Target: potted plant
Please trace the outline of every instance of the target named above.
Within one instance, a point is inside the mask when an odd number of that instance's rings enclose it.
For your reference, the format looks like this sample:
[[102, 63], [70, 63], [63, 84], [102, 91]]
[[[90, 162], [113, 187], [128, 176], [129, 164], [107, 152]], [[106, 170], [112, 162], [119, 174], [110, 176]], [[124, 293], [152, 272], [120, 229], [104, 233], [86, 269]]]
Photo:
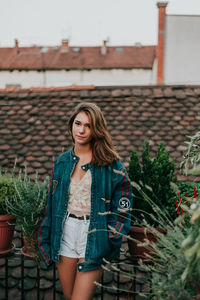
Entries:
[[151, 239], [155, 242], [157, 239], [150, 229], [147, 229], [145, 225], [148, 222], [156, 227], [160, 227], [159, 220], [155, 215], [158, 208], [163, 211], [162, 216], [166, 215], [173, 220], [177, 217], [176, 209], [173, 198], [175, 194], [171, 186], [171, 182], [175, 183], [177, 181], [174, 175], [176, 165], [174, 159], [170, 161], [169, 151], [167, 151], [162, 143], [159, 144], [156, 156], [152, 159], [151, 154], [151, 148], [148, 141], [144, 141], [142, 153], [140, 160], [137, 152], [133, 149], [130, 160], [128, 172], [131, 182], [132, 180], [133, 187], [134, 203], [132, 213], [132, 225], [130, 235], [133, 240], [128, 241], [130, 253], [134, 260], [144, 257], [144, 251], [146, 251], [142, 245], [142, 244], [146, 238]]
[[7, 209], [6, 200], [7, 199], [11, 202], [13, 197], [15, 193], [14, 181], [16, 180], [14, 178], [11, 174], [10, 176], [1, 170], [0, 171], [0, 254], [4, 254], [8, 253], [14, 249], [14, 245], [12, 243], [15, 225], [15, 219], [13, 215], [9, 214]]
[[184, 215], [179, 216], [173, 223], [169, 222], [166, 219], [163, 225], [166, 229], [166, 234], [158, 233], [152, 225], [147, 224], [148, 228], [153, 232], [157, 238], [157, 244], [151, 241], [147, 241], [147, 247], [152, 249], [151, 253], [146, 255], [150, 261], [153, 260], [153, 265], [144, 263], [141, 259], [139, 262], [140, 266], [146, 271], [151, 274], [151, 279], [148, 281], [152, 289], [149, 293], [149, 296], [155, 296], [156, 299], [161, 300], [168, 300], [175, 299], [184, 300], [199, 299], [200, 291], [200, 244], [200, 235], [199, 231], [200, 223], [200, 200], [197, 198], [190, 198], [188, 205], [183, 204], [181, 209], [184, 209]]
[[19, 174], [18, 180], [18, 184], [15, 184], [16, 193], [14, 196], [12, 201], [6, 200], [7, 209], [16, 219], [16, 225], [20, 227], [23, 234], [24, 246], [21, 250], [22, 253], [30, 257], [38, 258], [39, 253], [37, 249], [37, 231], [41, 221], [44, 217], [45, 213], [45, 208], [47, 200], [48, 193], [49, 177], [46, 177], [44, 181], [40, 184], [38, 180], [38, 175], [36, 171], [35, 176], [33, 179], [27, 174], [26, 166], [24, 172]]
[[[174, 223], [166, 225], [167, 231], [165, 235], [159, 234], [159, 243], [150, 243], [154, 251], [154, 266], [141, 264], [146, 270], [153, 273], [152, 280], [152, 289], [159, 300], [175, 299], [185, 300], [196, 299], [200, 299], [200, 216], [200, 203], [199, 190], [194, 189], [194, 197], [187, 197], [185, 202], [184, 200], [180, 206], [180, 210], [184, 213], [178, 217]], [[198, 132], [191, 138], [187, 148], [185, 157], [181, 164], [181, 169], [184, 175], [200, 176], [200, 132]]]
[[[200, 204], [199, 189], [194, 189], [194, 184], [185, 183], [179, 184], [184, 191], [181, 204], [179, 203], [179, 207], [182, 214], [172, 222], [158, 205], [152, 201], [144, 192], [142, 196], [147, 199], [154, 208], [153, 220], [159, 220], [159, 226], [165, 228], [165, 232], [160, 232], [154, 227], [154, 223], [150, 218], [144, 222], [141, 217], [137, 223], [142, 226], [145, 223], [147, 229], [154, 234], [157, 241], [152, 241], [146, 237], [144, 240], [143, 247], [148, 250], [152, 251], [144, 253], [149, 262], [153, 261], [153, 265], [141, 259], [138, 260], [140, 272], [147, 272], [144, 283], [145, 287], [144, 291], [140, 288], [138, 294], [152, 299], [161, 300], [170, 300], [174, 299], [181, 300], [185, 300], [200, 299], [200, 209]], [[189, 142], [189, 149], [181, 166], [185, 170], [185, 174], [196, 175], [200, 175], [200, 132], [199, 136], [195, 135], [196, 144], [193, 148]], [[123, 276], [135, 281], [137, 274], [131, 271], [123, 272], [113, 264], [110, 264], [110, 270], [121, 272], [118, 276]], [[134, 187], [141, 192], [142, 188], [133, 182]], [[138, 292], [131, 289], [129, 292], [130, 296]], [[183, 198], [185, 194], [190, 194], [189, 197]], [[190, 193], [186, 190], [188, 186], [191, 190]], [[128, 239], [132, 240], [131, 236], [127, 236]], [[195, 195], [191, 196], [192, 190]], [[191, 138], [192, 144], [195, 140]], [[180, 194], [180, 189], [176, 191]], [[149, 286], [149, 290], [147, 290], [146, 286]], [[124, 266], [122, 262], [121, 267]]]
[[[127, 262], [123, 260], [120, 264], [120, 268], [114, 263], [110, 263], [109, 268], [103, 266], [104, 269], [114, 273], [119, 272], [117, 276], [121, 277], [130, 282], [143, 282], [143, 287], [134, 286], [135, 289], [133, 291], [133, 285], [129, 285], [127, 292], [128, 299], [133, 299], [133, 295], [142, 296], [147, 299], [166, 300], [170, 300], [174, 299], [181, 300], [188, 300], [197, 299], [198, 291], [198, 284], [200, 281], [199, 268], [199, 264], [194, 264], [194, 267], [191, 271], [189, 277], [185, 278], [185, 271], [188, 259], [184, 252], [185, 252], [186, 241], [190, 238], [191, 233], [194, 232], [194, 225], [183, 220], [190, 218], [190, 210], [183, 207], [185, 210], [185, 215], [177, 218], [173, 222], [164, 215], [162, 210], [155, 204], [154, 205], [156, 209], [154, 214], [155, 218], [160, 220], [159, 223], [161, 227], [165, 228], [165, 232], [158, 231], [153, 225], [146, 222], [146, 229], [153, 233], [156, 240], [156, 242], [149, 239], [145, 238], [142, 246], [147, 250], [144, 255], [145, 259], [139, 259], [138, 262], [139, 278], [137, 272], [127, 268]], [[126, 236], [127, 240], [132, 240], [131, 236]], [[141, 273], [146, 275], [141, 278]], [[200, 213], [200, 201], [199, 203], [199, 215]], [[195, 228], [199, 231], [199, 225]], [[182, 222], [183, 226], [179, 223]]]
[[151, 288], [148, 296], [154, 297], [159, 300], [169, 300], [173, 299], [184, 300], [188, 300], [195, 299], [198, 294], [196, 287], [196, 282], [199, 281], [199, 277], [196, 277], [197, 273], [191, 273], [192, 277], [183, 280], [183, 276], [187, 262], [187, 258], [184, 253], [183, 248], [184, 242], [190, 235], [193, 230], [192, 226], [186, 226], [184, 223], [184, 232], [182, 227], [180, 224], [180, 217], [173, 223], [165, 221], [163, 225], [166, 229], [165, 233], [157, 232], [154, 227], [148, 224], [148, 228], [152, 231], [157, 238], [157, 243], [148, 240], [147, 247], [152, 249], [150, 254], [146, 254], [151, 262], [153, 259], [153, 264], [146, 264], [143, 260], [139, 260], [139, 264], [142, 269], [151, 275], [148, 282]]

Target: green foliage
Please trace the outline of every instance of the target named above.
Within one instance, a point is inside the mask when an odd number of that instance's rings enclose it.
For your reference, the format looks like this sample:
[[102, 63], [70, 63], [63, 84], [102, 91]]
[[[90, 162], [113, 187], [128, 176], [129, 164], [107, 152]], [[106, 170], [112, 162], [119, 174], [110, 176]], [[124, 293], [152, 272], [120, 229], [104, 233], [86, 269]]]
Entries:
[[147, 272], [151, 272], [152, 276], [151, 280], [152, 288], [152, 295], [156, 297], [152, 299], [161, 300], [173, 300], [171, 299], [188, 300], [195, 299], [196, 291], [195, 292], [197, 277], [193, 276], [194, 280], [182, 281], [182, 275], [184, 271], [186, 263], [186, 258], [184, 254], [181, 246], [186, 236], [188, 236], [192, 230], [191, 228], [185, 228], [184, 233], [181, 226], [177, 225], [176, 226], [168, 224], [165, 224], [166, 234], [159, 233], [151, 227], [150, 228], [158, 238], [158, 243], [149, 242], [148, 248], [150, 246], [153, 250], [153, 256], [150, 256], [154, 263], [150, 265], [145, 264], [140, 260], [140, 264]]
[[7, 207], [8, 212], [16, 217], [16, 225], [21, 228], [27, 240], [29, 246], [32, 245], [32, 239], [34, 239], [36, 231], [41, 221], [44, 217], [45, 213], [45, 207], [47, 202], [49, 178], [48, 177], [39, 185], [37, 173], [35, 174], [35, 178], [33, 179], [27, 174], [26, 167], [23, 175], [20, 172], [18, 179], [18, 184], [14, 183], [16, 193], [11, 201], [8, 197], [5, 202]]
[[[175, 206], [173, 198], [175, 194], [171, 187], [171, 182], [176, 182], [176, 178], [174, 175], [176, 165], [174, 160], [170, 160], [169, 151], [167, 151], [162, 143], [159, 144], [157, 153], [154, 159], [151, 158], [151, 150], [148, 140], [143, 145], [143, 149], [141, 159], [141, 163], [136, 151], [133, 149], [129, 165], [129, 176], [132, 182], [134, 182], [140, 185], [145, 194], [147, 194], [155, 204], [159, 206], [164, 208], [169, 214], [172, 218], [176, 218], [177, 214], [175, 211]], [[137, 189], [133, 187], [134, 201], [133, 219], [141, 218], [141, 211], [151, 213], [153, 213], [153, 210], [150, 204], [143, 199]], [[148, 219], [148, 215], [144, 217]]]
[[14, 183], [16, 179], [12, 176], [9, 176], [5, 174], [4, 175], [2, 171], [0, 173], [0, 214], [7, 214], [7, 207], [5, 203], [6, 199], [9, 199], [9, 201], [12, 201], [13, 197], [14, 196], [16, 192], [15, 191]]
[[194, 193], [194, 188], [195, 186], [198, 191], [200, 187], [200, 183], [196, 182], [186, 182], [180, 181], [182, 182], [178, 182], [177, 185], [179, 191], [181, 196], [184, 197], [186, 197], [187, 192], [188, 193], [188, 197], [193, 197]]
[[184, 273], [182, 275], [182, 280], [185, 282], [190, 281], [196, 282], [196, 285], [198, 285], [200, 280], [200, 229], [199, 231], [200, 225], [200, 200], [198, 199], [193, 199], [193, 201], [192, 205], [188, 208], [188, 212], [191, 217], [192, 230], [182, 243], [182, 246], [186, 261]]
[[[156, 296], [155, 300], [170, 300], [174, 299], [185, 300], [196, 299], [197, 291], [197, 287], [199, 287], [200, 269], [200, 241], [199, 237], [200, 219], [200, 201], [197, 199], [193, 199], [194, 203], [190, 207], [184, 206], [185, 215], [176, 219], [174, 223], [168, 222], [165, 220], [163, 224], [166, 230], [164, 234], [156, 231], [151, 225], [147, 224], [147, 227], [157, 236], [158, 242], [154, 243], [149, 241], [147, 246], [153, 249], [151, 259], [154, 263], [151, 265], [146, 265], [141, 260], [140, 264], [145, 270], [152, 273], [152, 281], [151, 281], [153, 293], [152, 294]], [[189, 217], [192, 222], [188, 223], [184, 221]], [[157, 209], [158, 215], [158, 219], [160, 219], [160, 211]]]
[[[181, 300], [189, 300], [196, 299], [197, 292], [196, 289], [199, 283], [200, 266], [193, 264], [194, 267], [190, 273], [191, 276], [183, 280], [183, 278], [188, 259], [184, 252], [183, 246], [186, 247], [185, 239], [193, 233], [193, 225], [184, 223], [184, 217], [178, 218], [172, 222], [167, 216], [165, 212], [146, 195], [142, 189], [138, 189], [138, 191], [147, 202], [153, 207], [154, 213], [151, 217], [153, 219], [158, 220], [160, 228], [164, 228], [164, 231], [158, 231], [150, 222], [141, 220], [139, 224], [143, 227], [145, 226], [149, 231], [153, 233], [156, 238], [154, 240], [150, 240], [146, 237], [143, 242], [135, 240], [131, 236], [126, 236], [126, 238], [137, 243], [139, 247], [144, 247], [149, 251], [145, 255], [145, 259], [138, 261], [140, 271], [146, 273], [145, 280], [143, 283], [145, 287], [150, 286], [149, 290], [145, 288], [139, 295], [144, 296], [148, 299], [161, 300], [172, 300], [176, 299]], [[140, 280], [135, 272], [122, 272], [122, 266], [127, 262], [122, 262], [121, 268], [119, 271], [121, 276], [127, 279], [139, 281]], [[185, 214], [190, 214], [190, 208], [185, 209]], [[111, 262], [111, 271], [116, 269]], [[188, 241], [187, 244], [191, 246], [193, 242]]]
[[[139, 166], [139, 159], [135, 150], [132, 155], [133, 159], [130, 163], [129, 175], [133, 183], [134, 192], [138, 194], [134, 204], [141, 209], [148, 211], [149, 218], [139, 218], [139, 225], [144, 226], [150, 230], [157, 238], [157, 242], [150, 241], [146, 238], [144, 242], [136, 241], [139, 245], [151, 250], [151, 254], [146, 254], [146, 258], [150, 260], [150, 265], [145, 261], [140, 260], [139, 264], [141, 268], [151, 274], [149, 281], [144, 282], [151, 287], [150, 291], [144, 292], [147, 297], [151, 295], [151, 299], [158, 300], [185, 300], [198, 299], [197, 297], [200, 286], [200, 198], [197, 192], [197, 199], [192, 198], [194, 193], [194, 185], [199, 190], [199, 183], [178, 182], [177, 186], [183, 200], [180, 209], [184, 211], [184, 215], [181, 216], [172, 221], [168, 218], [168, 214], [163, 210], [161, 201], [154, 197], [155, 191], [154, 179], [157, 185], [159, 183], [157, 196], [161, 190], [168, 195], [166, 200], [170, 198], [167, 189], [163, 189], [163, 184], [167, 186], [168, 182], [173, 181], [173, 165], [168, 165], [167, 161], [169, 156], [164, 154], [164, 164], [159, 158], [155, 164], [150, 157], [150, 149], [146, 144], [142, 162], [148, 166], [144, 168]], [[191, 138], [192, 144], [188, 143], [187, 156], [181, 166], [184, 167], [185, 174], [197, 174], [200, 149], [198, 145], [194, 146], [194, 141], [200, 140], [200, 133]], [[158, 226], [165, 229], [165, 233], [155, 230], [152, 220], [158, 220]], [[161, 168], [166, 167], [166, 172], [155, 172], [154, 166]], [[149, 189], [145, 187], [146, 182], [150, 185], [154, 193], [149, 193]], [[145, 181], [144, 169], [148, 178], [152, 178], [152, 183], [150, 179]], [[136, 274], [130, 273], [129, 278], [133, 280]], [[188, 193], [189, 200], [186, 203], [184, 197]], [[138, 204], [138, 199], [143, 199]], [[121, 276], [125, 275], [120, 270]], [[128, 240], [133, 238], [127, 236]], [[157, 174], [154, 178], [154, 172]], [[159, 178], [163, 176], [167, 178]]]
[[185, 156], [180, 166], [183, 173], [183, 174], [188, 175], [192, 175], [196, 176], [200, 174], [200, 132], [197, 132], [194, 136], [190, 137], [189, 136], [190, 140], [189, 142], [185, 142], [187, 145]]
[[[182, 248], [185, 256], [186, 262], [184, 272], [182, 275], [182, 280], [185, 282], [192, 282], [196, 280], [196, 285], [200, 288], [199, 280], [200, 282], [200, 200], [199, 193], [197, 193], [197, 199], [192, 199], [191, 205], [187, 209], [187, 213], [190, 217], [190, 222], [192, 225], [192, 230], [182, 243]], [[184, 174], [196, 176], [200, 174], [200, 132], [197, 132], [194, 136], [190, 137], [190, 142], [187, 142], [187, 146], [185, 158], [181, 164], [181, 168]], [[197, 189], [199, 191], [199, 183]]]

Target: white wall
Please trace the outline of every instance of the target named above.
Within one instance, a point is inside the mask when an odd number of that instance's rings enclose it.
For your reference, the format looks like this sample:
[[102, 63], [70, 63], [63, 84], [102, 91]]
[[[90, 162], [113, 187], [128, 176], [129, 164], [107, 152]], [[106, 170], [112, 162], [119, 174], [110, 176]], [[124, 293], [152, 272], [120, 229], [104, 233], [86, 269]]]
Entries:
[[168, 15], [165, 18], [166, 25], [164, 59], [164, 84], [200, 84], [200, 16]]
[[15, 71], [11, 72], [7, 71], [0, 71], [0, 88], [5, 88], [7, 84], [20, 84], [22, 88], [39, 87], [45, 87], [66, 86], [74, 84], [79, 85], [94, 85], [98, 86], [105, 85], [131, 85], [135, 84], [139, 85], [148, 84], [153, 84], [154, 80], [152, 76], [152, 70], [136, 69], [129, 70], [119, 69], [114, 69], [110, 70], [103, 70], [81, 71], [63, 71], [65, 70], [57, 71], [38, 72], [36, 71]]
[[22, 72], [16, 71], [11, 71], [13, 72], [5, 71], [0, 71], [0, 88], [5, 88], [7, 84], [10, 85], [14, 84], [13, 85], [17, 84], [21, 85], [22, 88], [28, 88], [33, 86], [42, 87], [44, 86], [45, 82], [44, 78], [44, 74], [42, 72], [26, 71], [20, 71]]

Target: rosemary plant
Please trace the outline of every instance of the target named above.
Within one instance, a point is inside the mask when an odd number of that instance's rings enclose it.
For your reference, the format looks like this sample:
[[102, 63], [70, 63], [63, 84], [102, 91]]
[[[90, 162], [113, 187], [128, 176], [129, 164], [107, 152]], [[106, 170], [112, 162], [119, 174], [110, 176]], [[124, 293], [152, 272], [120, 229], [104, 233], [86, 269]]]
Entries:
[[33, 242], [35, 239], [36, 232], [40, 223], [44, 216], [45, 212], [45, 208], [47, 201], [49, 180], [48, 176], [40, 185], [38, 181], [38, 175], [36, 171], [35, 176], [33, 179], [27, 174], [27, 170], [25, 166], [24, 173], [20, 172], [18, 178], [17, 182], [14, 183], [16, 193], [11, 202], [7, 197], [6, 202], [5, 200], [8, 212], [15, 216], [16, 220], [16, 225], [20, 227], [24, 235], [28, 245], [29, 246], [34, 248], [37, 242]]

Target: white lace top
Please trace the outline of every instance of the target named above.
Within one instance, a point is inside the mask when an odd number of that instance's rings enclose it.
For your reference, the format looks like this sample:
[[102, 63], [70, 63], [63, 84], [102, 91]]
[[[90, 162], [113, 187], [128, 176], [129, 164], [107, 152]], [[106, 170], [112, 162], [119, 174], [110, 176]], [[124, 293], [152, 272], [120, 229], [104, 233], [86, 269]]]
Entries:
[[69, 191], [69, 193], [68, 212], [69, 212], [78, 216], [86, 215], [90, 215], [91, 199], [91, 187], [92, 179], [90, 170], [88, 170], [81, 180], [77, 183], [72, 178], [71, 181]]

